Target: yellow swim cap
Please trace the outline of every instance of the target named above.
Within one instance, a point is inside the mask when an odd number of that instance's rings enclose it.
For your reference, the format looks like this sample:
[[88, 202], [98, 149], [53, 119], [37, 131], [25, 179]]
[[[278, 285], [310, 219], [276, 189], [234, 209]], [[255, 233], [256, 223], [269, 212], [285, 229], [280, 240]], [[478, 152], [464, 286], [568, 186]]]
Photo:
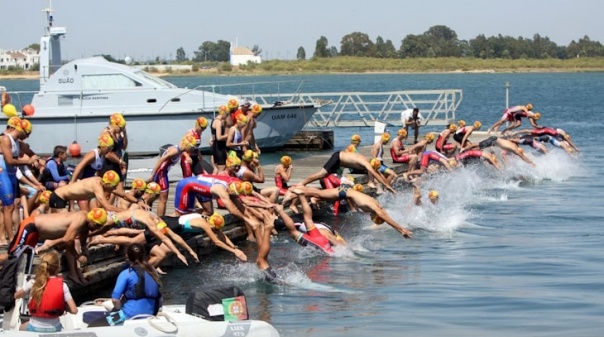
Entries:
[[230, 167], [239, 166], [241, 165], [241, 161], [238, 157], [234, 156], [231, 156], [226, 159], [225, 165], [230, 168]]
[[363, 192], [363, 186], [360, 184], [355, 184], [353, 187], [354, 190], [359, 192]]
[[476, 130], [480, 129], [482, 125], [483, 124], [479, 121], [475, 121], [473, 124], [473, 128]]
[[31, 134], [33, 127], [32, 129], [32, 125], [30, 121], [26, 119], [21, 119], [21, 127], [28, 135]]
[[52, 193], [53, 192], [49, 190], [45, 190], [40, 196], [39, 198], [39, 202], [42, 204], [48, 204], [50, 196]]
[[102, 177], [102, 181], [103, 183], [111, 185], [113, 187], [117, 186], [120, 182], [120, 178], [118, 174], [113, 170], [108, 170], [110, 171], [105, 172]]
[[236, 195], [239, 195], [243, 193], [243, 187], [242, 182], [238, 181], [233, 181], [233, 182], [229, 184], [229, 187], [230, 191]]
[[458, 123], [459, 127], [464, 127], [466, 124], [465, 120], [459, 120]]
[[152, 194], [156, 194], [154, 195], [160, 194], [161, 190], [161, 186], [158, 183], [154, 182], [149, 182], [146, 187], [145, 192], [145, 193]]
[[372, 158], [370, 161], [371, 166], [376, 170], [380, 168], [381, 166], [381, 162], [380, 160], [376, 158]]
[[435, 137], [433, 133], [428, 133], [427, 135], [426, 133], [425, 140], [427, 140], [429, 144], [430, 143], [433, 141], [434, 141]]
[[103, 148], [109, 148], [114, 146], [114, 141], [112, 137], [105, 133], [98, 138], [98, 147]]
[[450, 131], [451, 132], [456, 132], [457, 130], [457, 125], [453, 123], [451, 123], [448, 128]]
[[20, 118], [15, 116], [16, 117], [10, 117], [7, 122], [7, 126], [18, 130], [20, 131], [24, 131], [23, 130]]
[[357, 149], [355, 145], [351, 144], [350, 145], [349, 144], [345, 150], [345, 152], [357, 153]]
[[400, 128], [402, 129], [399, 129], [397, 135], [400, 136], [407, 137], [408, 133], [404, 128]]
[[251, 162], [255, 158], [254, 154], [256, 153], [252, 150], [247, 150], [243, 153], [242, 158], [242, 160], [247, 162]]
[[526, 106], [526, 109], [530, 111], [533, 109], [533, 105], [530, 103], [529, 102]]
[[218, 213], [214, 213], [209, 217], [208, 222], [212, 228], [214, 228], [220, 230], [224, 227], [225, 223], [224, 217], [220, 214]]
[[389, 133], [388, 132], [384, 132], [381, 137], [382, 144], [383, 143], [387, 143], [390, 139], [391, 137]]
[[541, 114], [539, 112], [535, 112], [534, 117], [535, 120], [539, 120], [541, 118]]
[[440, 197], [439, 196], [439, 192], [436, 190], [430, 190], [428, 196], [431, 199]]
[[248, 119], [247, 116], [242, 113], [241, 114], [237, 114], [236, 118], [238, 126], [239, 125], [246, 125], [248, 123]]
[[230, 110], [238, 108], [239, 106], [238, 100], [234, 98], [231, 99], [230, 98], [227, 104], [227, 105]]
[[113, 125], [123, 128], [126, 126], [126, 121], [122, 114], [120, 113], [115, 113], [110, 116], [110, 124]]
[[6, 116], [10, 118], [11, 117], [17, 116], [17, 111], [14, 105], [9, 103], [5, 105], [4, 105], [2, 109], [2, 111]]
[[197, 139], [192, 135], [191, 134], [187, 134], [181, 139], [180, 144], [181, 148], [188, 148], [195, 147], [197, 143]]
[[246, 195], [250, 195], [253, 193], [254, 189], [252, 183], [248, 181], [244, 181], [243, 183], [242, 181], [242, 189], [244, 194]]
[[107, 219], [107, 212], [102, 208], [95, 208], [93, 209], [87, 213], [87, 216], [88, 220], [98, 225], [103, 225], [106, 223]]
[[253, 105], [252, 106], [251, 111], [256, 115], [260, 114], [262, 111], [262, 107], [260, 105], [256, 104], [255, 104]]
[[207, 128], [208, 124], [208, 122], [206, 118], [204, 117], [198, 117], [196, 120], [196, 126], [199, 126], [204, 129]]
[[351, 142], [352, 142], [355, 143], [353, 142], [360, 143], [361, 141], [361, 136], [357, 134], [354, 134], [351, 138]]
[[285, 166], [290, 166], [292, 162], [292, 161], [291, 157], [287, 156], [282, 156], [280, 160], [281, 164]]
[[229, 111], [227, 106], [225, 105], [220, 105], [217, 110], [217, 112], [220, 116], [221, 115], [228, 113], [228, 111]]
[[145, 191], [147, 186], [146, 181], [141, 178], [136, 178], [132, 181], [131, 186], [132, 187], [130, 188], [135, 189], [142, 191]]

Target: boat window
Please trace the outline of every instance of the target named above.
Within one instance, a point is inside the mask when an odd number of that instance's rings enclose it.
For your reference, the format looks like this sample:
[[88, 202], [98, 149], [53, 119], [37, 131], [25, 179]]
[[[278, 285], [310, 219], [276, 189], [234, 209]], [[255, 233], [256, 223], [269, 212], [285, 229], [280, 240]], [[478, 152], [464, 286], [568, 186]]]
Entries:
[[176, 88], [176, 86], [169, 82], [157, 77], [150, 74], [144, 71], [141, 70], [136, 72], [137, 75], [141, 76], [159, 86], [165, 88]]
[[103, 89], [117, 89], [132, 88], [136, 87], [141, 86], [141, 84], [121, 74], [104, 74], [100, 75], [82, 75], [82, 87], [84, 90]]

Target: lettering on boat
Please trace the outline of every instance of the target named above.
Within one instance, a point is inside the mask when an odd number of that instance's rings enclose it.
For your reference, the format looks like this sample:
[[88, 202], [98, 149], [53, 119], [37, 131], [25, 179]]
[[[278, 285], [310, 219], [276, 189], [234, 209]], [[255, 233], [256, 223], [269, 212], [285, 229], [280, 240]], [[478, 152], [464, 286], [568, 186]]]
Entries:
[[293, 114], [287, 114], [273, 115], [272, 118], [273, 120], [290, 119], [295, 119], [297, 118], [297, 114], [295, 113], [291, 113]]
[[74, 83], [75, 79], [70, 77], [67, 77], [63, 78], [59, 78], [58, 81], [59, 84], [65, 84]]

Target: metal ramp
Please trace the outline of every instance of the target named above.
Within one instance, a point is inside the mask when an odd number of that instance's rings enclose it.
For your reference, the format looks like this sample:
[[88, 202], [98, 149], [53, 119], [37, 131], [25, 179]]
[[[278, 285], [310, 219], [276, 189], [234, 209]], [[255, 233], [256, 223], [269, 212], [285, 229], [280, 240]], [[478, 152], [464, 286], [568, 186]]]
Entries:
[[[456, 89], [446, 89], [444, 90], [418, 90], [379, 92], [342, 92], [320, 93], [307, 93], [279, 94], [280, 99], [289, 103], [298, 104], [307, 104], [312, 103], [320, 105], [321, 107], [306, 126], [311, 127], [356, 127], [373, 126], [376, 121], [398, 126], [402, 125], [401, 120], [401, 112], [415, 107], [419, 108], [424, 118], [424, 125], [446, 125], [454, 121], [456, 112], [463, 98], [462, 90]], [[261, 104], [274, 104], [276, 95], [265, 95], [256, 93], [251, 95], [243, 95], [243, 97], [249, 97]]]

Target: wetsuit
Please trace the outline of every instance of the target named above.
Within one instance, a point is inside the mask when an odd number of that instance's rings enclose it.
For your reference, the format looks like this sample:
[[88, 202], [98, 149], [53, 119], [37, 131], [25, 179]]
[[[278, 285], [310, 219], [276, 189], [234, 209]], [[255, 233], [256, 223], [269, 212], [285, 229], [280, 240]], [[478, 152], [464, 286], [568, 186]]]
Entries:
[[153, 176], [153, 181], [159, 184], [162, 192], [167, 192], [169, 189], [169, 184], [168, 173], [172, 166], [179, 162], [181, 159], [182, 151], [178, 145], [173, 145], [166, 150], [162, 156], [166, 156], [170, 148], [176, 148], [177, 152], [177, 155], [171, 159], [165, 160], [161, 163], [154, 177]]
[[[398, 163], [408, 163], [410, 159], [409, 153], [398, 156], [396, 154], [393, 146], [390, 147], [390, 152], [393, 162]], [[397, 138], [393, 139], [393, 143], [396, 142], [398, 143], [401, 150], [404, 150], [404, 145], [403, 147], [402, 141]]]
[[447, 142], [449, 137], [451, 133], [449, 129], [444, 129], [439, 135], [435, 143], [435, 147], [436, 151], [443, 154], [446, 152], [453, 150], [456, 147], [452, 144], [448, 144]]
[[193, 212], [195, 208], [195, 200], [197, 200], [201, 203], [211, 201], [213, 197], [210, 191], [212, 187], [217, 184], [222, 186], [226, 189], [228, 189], [228, 184], [225, 180], [217, 178], [218, 176], [201, 175], [201, 176], [190, 177], [181, 179], [177, 184], [174, 199], [174, 206], [176, 211], [180, 214], [185, 214]]

